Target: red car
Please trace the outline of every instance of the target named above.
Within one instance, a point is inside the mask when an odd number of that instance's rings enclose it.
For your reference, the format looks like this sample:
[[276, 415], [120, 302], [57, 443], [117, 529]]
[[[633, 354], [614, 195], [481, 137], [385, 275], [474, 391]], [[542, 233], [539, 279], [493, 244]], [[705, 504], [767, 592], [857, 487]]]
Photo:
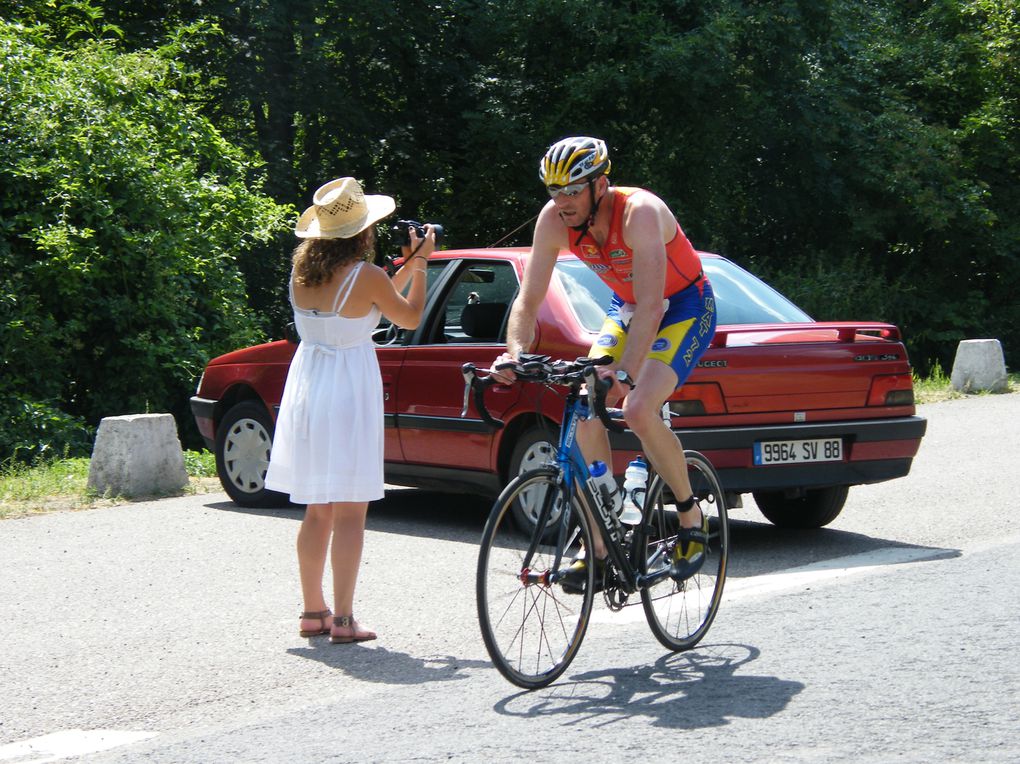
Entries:
[[[816, 322], [771, 287], [725, 258], [702, 252], [702, 263], [716, 294], [719, 326], [711, 346], [682, 390], [671, 399], [672, 423], [685, 447], [701, 451], [711, 460], [736, 507], [742, 493], [751, 493], [763, 514], [774, 524], [790, 527], [821, 527], [841, 512], [849, 486], [883, 481], [907, 475], [926, 428], [926, 420], [915, 415], [910, 363], [896, 326], [869, 322]], [[527, 249], [476, 249], [438, 252], [429, 262], [426, 312], [417, 330], [400, 330], [383, 322], [375, 334], [384, 386], [386, 479], [389, 483], [495, 496], [512, 475], [545, 461], [555, 440], [563, 403], [555, 393], [529, 384], [490, 388], [485, 399], [491, 413], [507, 422], [504, 429], [492, 432], [472, 409], [462, 418], [464, 390], [461, 365], [468, 361], [485, 368], [503, 351], [507, 314], [522, 278]], [[227, 353], [209, 362], [191, 406], [199, 429], [215, 456], [222, 485], [236, 503], [247, 506], [281, 506], [287, 499], [264, 488], [276, 414], [295, 344], [283, 340]], [[580, 261], [564, 252], [538, 319], [536, 353], [570, 359], [587, 354], [611, 298], [607, 287]], [[615, 473], [620, 474], [640, 444], [629, 431], [613, 439]]]

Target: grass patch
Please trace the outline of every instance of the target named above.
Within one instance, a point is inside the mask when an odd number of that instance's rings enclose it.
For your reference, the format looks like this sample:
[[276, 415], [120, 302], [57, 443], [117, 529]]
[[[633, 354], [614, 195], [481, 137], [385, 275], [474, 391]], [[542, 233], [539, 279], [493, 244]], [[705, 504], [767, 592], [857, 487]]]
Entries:
[[211, 452], [207, 450], [201, 451], [185, 451], [183, 455], [185, 468], [189, 476], [199, 478], [217, 477], [216, 468], [215, 455]]
[[[993, 393], [983, 392], [969, 394], [958, 391], [952, 387], [950, 378], [937, 361], [927, 378], [921, 378], [915, 375], [913, 381], [915, 400], [916, 404], [928, 404], [948, 400], [961, 399], [978, 395], [989, 395]], [[1020, 374], [1008, 374], [1008, 393], [1020, 392]]]
[[952, 388], [950, 379], [943, 370], [940, 363], [936, 361], [927, 378], [920, 378], [915, 374], [913, 378], [913, 384], [916, 403], [920, 404], [967, 397], [964, 393], [958, 392]]
[[[15, 463], [9, 463], [0, 468], [0, 520], [53, 511], [85, 509], [100, 506], [108, 506], [129, 501], [123, 497], [98, 495], [87, 487], [90, 458], [69, 458], [48, 461], [32, 466]], [[189, 476], [189, 486], [181, 493], [203, 493], [218, 489], [214, 455], [210, 452], [185, 451], [184, 456], [185, 468]]]

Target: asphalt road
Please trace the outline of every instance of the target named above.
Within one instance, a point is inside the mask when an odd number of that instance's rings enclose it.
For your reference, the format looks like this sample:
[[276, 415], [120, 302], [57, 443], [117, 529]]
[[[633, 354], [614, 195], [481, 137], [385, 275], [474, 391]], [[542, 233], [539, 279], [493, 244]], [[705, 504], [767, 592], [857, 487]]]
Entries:
[[508, 684], [488, 664], [474, 612], [474, 565], [487, 503], [469, 497], [396, 490], [372, 509], [357, 608], [359, 617], [380, 632], [380, 640], [364, 645], [336, 645], [297, 637], [299, 602], [293, 546], [301, 510], [243, 510], [214, 494], [0, 522], [0, 764], [52, 761], [64, 756], [104, 762], [319, 761], [556, 761], [583, 756], [599, 761], [622, 755], [691, 758], [696, 761], [1013, 762], [1020, 760], [1020, 611], [1020, 532], [1014, 515], [1020, 502], [1020, 394], [971, 398], [921, 407], [930, 427], [909, 478], [852, 490], [844, 513], [826, 530], [790, 533], [768, 526], [751, 503], [734, 513], [732, 565], [722, 610], [705, 642], [686, 654], [667, 654], [650, 635], [639, 607], [616, 614], [599, 607], [576, 662], [551, 688], [527, 694]]

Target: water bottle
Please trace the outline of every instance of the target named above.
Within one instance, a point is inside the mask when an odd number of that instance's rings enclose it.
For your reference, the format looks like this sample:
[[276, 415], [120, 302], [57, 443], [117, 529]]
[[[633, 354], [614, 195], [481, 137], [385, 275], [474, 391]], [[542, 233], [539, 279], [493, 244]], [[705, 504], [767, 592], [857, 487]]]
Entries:
[[628, 466], [625, 473], [623, 504], [620, 520], [623, 524], [634, 525], [640, 523], [642, 516], [641, 510], [645, 497], [648, 474], [647, 465], [639, 454]]
[[611, 472], [604, 462], [597, 460], [590, 463], [588, 486], [595, 497], [608, 511], [611, 516], [615, 516], [619, 510], [621, 498], [617, 484]]

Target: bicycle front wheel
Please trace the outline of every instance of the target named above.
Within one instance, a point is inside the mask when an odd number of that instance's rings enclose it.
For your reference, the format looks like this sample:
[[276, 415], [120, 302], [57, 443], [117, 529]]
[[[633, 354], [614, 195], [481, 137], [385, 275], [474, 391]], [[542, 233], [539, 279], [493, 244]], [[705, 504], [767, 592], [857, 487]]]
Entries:
[[[695, 496], [709, 523], [709, 542], [703, 567], [691, 578], [679, 581], [668, 575], [661, 578], [654, 585], [641, 589], [641, 599], [650, 628], [658, 640], [671, 651], [682, 651], [694, 647], [706, 634], [718, 611], [726, 576], [729, 546], [729, 528], [725, 497], [717, 473], [708, 460], [698, 452], [686, 451], [688, 473]], [[645, 503], [646, 519], [643, 537], [642, 573], [649, 574], [669, 566], [680, 524], [673, 496], [660, 476], [656, 476], [649, 487]]]
[[[504, 489], [494, 506], [483, 533], [478, 562], [476, 588], [479, 622], [485, 646], [496, 668], [513, 684], [532, 690], [549, 684], [564, 672], [577, 653], [588, 624], [593, 602], [594, 582], [591, 529], [587, 517], [575, 500], [569, 503], [566, 489], [556, 469], [547, 467], [523, 473]], [[522, 532], [514, 521], [514, 504], [524, 500], [539, 503], [539, 517], [557, 518], [558, 533]], [[579, 555], [587, 562], [584, 573], [561, 582], [557, 578]]]

